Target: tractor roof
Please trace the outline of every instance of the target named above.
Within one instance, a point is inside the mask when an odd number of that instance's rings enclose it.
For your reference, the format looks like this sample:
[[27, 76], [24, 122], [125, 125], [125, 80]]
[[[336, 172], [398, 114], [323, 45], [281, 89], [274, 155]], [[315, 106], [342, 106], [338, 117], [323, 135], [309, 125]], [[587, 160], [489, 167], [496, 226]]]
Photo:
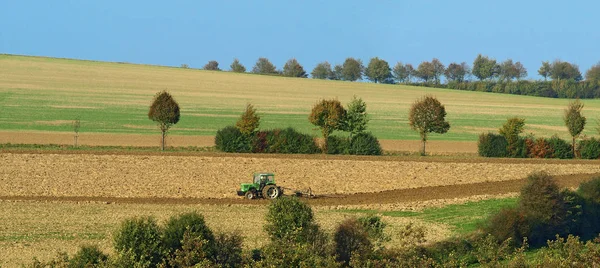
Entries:
[[274, 176], [274, 173], [270, 172], [258, 172], [254, 173], [254, 176], [259, 175], [270, 175]]

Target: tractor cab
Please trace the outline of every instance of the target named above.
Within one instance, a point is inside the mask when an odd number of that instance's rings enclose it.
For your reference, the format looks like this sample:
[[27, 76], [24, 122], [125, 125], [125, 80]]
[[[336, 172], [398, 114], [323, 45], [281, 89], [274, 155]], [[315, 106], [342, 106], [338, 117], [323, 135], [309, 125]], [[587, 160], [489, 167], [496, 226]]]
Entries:
[[239, 191], [237, 191], [237, 195], [244, 196], [249, 199], [259, 198], [260, 197], [273, 199], [279, 197], [283, 193], [283, 189], [275, 184], [274, 173], [253, 173], [253, 183], [242, 183]]

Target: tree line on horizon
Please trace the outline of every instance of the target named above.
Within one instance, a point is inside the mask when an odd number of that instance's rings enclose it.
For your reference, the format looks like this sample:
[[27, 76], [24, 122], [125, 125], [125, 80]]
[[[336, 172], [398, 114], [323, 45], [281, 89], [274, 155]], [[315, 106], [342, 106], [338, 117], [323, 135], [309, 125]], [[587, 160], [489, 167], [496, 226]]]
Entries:
[[[466, 82], [470, 81], [491, 82], [504, 82], [519, 81], [527, 77], [528, 72], [521, 62], [510, 59], [500, 62], [479, 53], [471, 65], [465, 62], [453, 62], [445, 66], [439, 59], [434, 58], [430, 61], [423, 61], [415, 68], [412, 64], [399, 62], [392, 68], [387, 61], [377, 57], [371, 58], [366, 67], [360, 59], [350, 57], [345, 60], [343, 64], [332, 65], [326, 61], [318, 63], [310, 74], [311, 78], [348, 81], [356, 81], [364, 79], [377, 83], [410, 83], [417, 82], [438, 84], [442, 83], [444, 76], [446, 82]], [[592, 66], [583, 76], [578, 65], [558, 59], [552, 62], [544, 61], [536, 72], [546, 80], [551, 79], [552, 81], [571, 80], [577, 82], [582, 80], [600, 82], [600, 62]], [[308, 78], [309, 74], [299, 62], [294, 58], [287, 61], [281, 71], [266, 58], [260, 57], [249, 72], [257, 74], [291, 77]], [[237, 58], [230, 65], [229, 71], [241, 73], [247, 72], [246, 68]], [[208, 70], [221, 71], [218, 61], [211, 60], [201, 69]], [[181, 67], [188, 68], [185, 64]]]

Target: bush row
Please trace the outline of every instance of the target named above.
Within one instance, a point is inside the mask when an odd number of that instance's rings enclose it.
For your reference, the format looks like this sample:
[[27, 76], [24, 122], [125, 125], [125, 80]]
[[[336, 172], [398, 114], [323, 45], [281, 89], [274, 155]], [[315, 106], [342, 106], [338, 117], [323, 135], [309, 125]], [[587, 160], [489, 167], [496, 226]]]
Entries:
[[488, 92], [545, 97], [556, 98], [568, 98], [573, 99], [577, 98], [584, 99], [600, 98], [600, 83], [593, 81], [582, 81], [578, 82], [573, 80], [547, 81], [530, 81], [524, 80], [522, 81], [499, 82], [493, 81], [472, 81], [462, 82], [450, 81], [446, 84], [426, 83], [414, 83], [410, 85], [453, 89], [472, 91]]
[[[572, 145], [566, 141], [555, 136], [548, 138], [520, 137], [515, 146], [517, 150], [513, 153], [509, 153], [508, 149], [508, 143], [505, 137], [501, 135], [492, 133], [484, 133], [479, 136], [478, 143], [478, 155], [485, 157], [495, 157], [532, 158], [554, 158], [567, 159], [574, 158]], [[600, 159], [600, 139], [590, 138], [579, 142], [576, 147], [576, 152], [578, 156], [584, 159]]]
[[[321, 150], [315, 141], [314, 137], [299, 132], [292, 128], [257, 131], [249, 135], [244, 134], [237, 128], [233, 126], [229, 126], [217, 131], [215, 139], [216, 149], [224, 152], [241, 153], [268, 153], [291, 154], [311, 154], [320, 153]], [[329, 140], [327, 154], [382, 155], [381, 147], [376, 137], [369, 133], [360, 133], [353, 136], [351, 140], [330, 135]]]

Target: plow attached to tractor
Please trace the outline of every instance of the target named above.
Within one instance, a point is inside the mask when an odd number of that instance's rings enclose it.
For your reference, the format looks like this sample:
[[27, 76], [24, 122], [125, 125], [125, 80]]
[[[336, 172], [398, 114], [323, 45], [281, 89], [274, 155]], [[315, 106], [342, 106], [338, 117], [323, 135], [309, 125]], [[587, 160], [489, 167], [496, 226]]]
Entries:
[[285, 187], [277, 186], [275, 182], [275, 177], [273, 173], [253, 173], [253, 183], [241, 183], [240, 190], [236, 192], [239, 196], [243, 196], [248, 199], [263, 198], [270, 199], [274, 199], [284, 194], [284, 190], [292, 192], [295, 196], [313, 198], [315, 196], [310, 188], [303, 190], [298, 190]]

